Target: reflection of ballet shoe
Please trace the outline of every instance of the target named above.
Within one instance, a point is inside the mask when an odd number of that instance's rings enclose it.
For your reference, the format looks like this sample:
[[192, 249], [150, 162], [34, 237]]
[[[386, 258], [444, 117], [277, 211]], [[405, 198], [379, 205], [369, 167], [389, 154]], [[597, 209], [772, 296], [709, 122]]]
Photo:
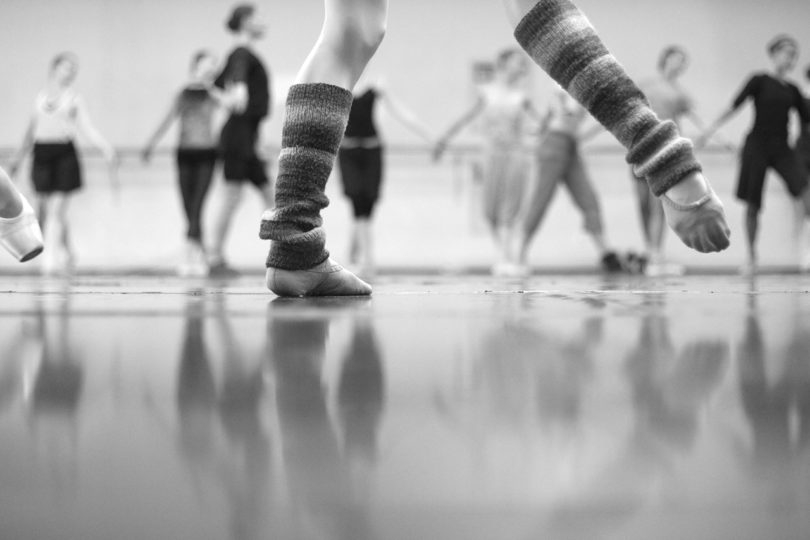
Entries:
[[365, 296], [370, 295], [372, 291], [371, 286], [329, 258], [322, 263], [310, 269], [304, 270], [287, 270], [269, 267], [266, 273], [266, 283], [269, 290], [280, 296], [292, 297], [311, 296]]
[[727, 248], [730, 243], [730, 230], [727, 223], [722, 203], [712, 189], [708, 186], [708, 191], [696, 201], [685, 204], [680, 204], [674, 201], [665, 193], [660, 197], [663, 202], [663, 207], [668, 225], [687, 246], [700, 252], [705, 253], [721, 251]]
[[0, 244], [10, 253], [21, 262], [25, 262], [39, 255], [43, 250], [43, 242], [42, 233], [34, 212], [27, 200], [21, 194], [22, 204], [22, 210], [19, 216], [12, 218], [0, 218]]

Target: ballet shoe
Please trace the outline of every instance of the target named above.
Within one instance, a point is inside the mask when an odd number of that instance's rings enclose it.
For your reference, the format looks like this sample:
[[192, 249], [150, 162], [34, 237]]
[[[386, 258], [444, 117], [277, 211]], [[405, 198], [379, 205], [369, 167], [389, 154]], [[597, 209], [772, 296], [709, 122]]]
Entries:
[[42, 233], [34, 212], [27, 200], [21, 194], [22, 212], [15, 218], [0, 218], [0, 244], [20, 262], [25, 262], [32, 259], [41, 253], [44, 248]]
[[266, 283], [269, 290], [279, 296], [286, 297], [321, 296], [367, 296], [371, 294], [372, 290], [371, 286], [332, 260], [328, 259], [322, 263], [310, 269], [304, 270], [287, 270], [271, 267], [266, 270]]
[[661, 196], [666, 222], [686, 246], [703, 253], [718, 252], [727, 248], [730, 244], [730, 230], [726, 220], [723, 205], [708, 183], [706, 193], [694, 202], [683, 204], [673, 201], [666, 193]]

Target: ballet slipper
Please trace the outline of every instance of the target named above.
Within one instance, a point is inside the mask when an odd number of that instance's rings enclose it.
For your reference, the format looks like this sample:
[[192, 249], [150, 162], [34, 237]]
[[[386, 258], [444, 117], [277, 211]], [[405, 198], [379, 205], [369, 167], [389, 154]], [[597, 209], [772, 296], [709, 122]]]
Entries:
[[304, 270], [287, 270], [271, 267], [266, 270], [266, 282], [268, 289], [279, 296], [288, 297], [319, 296], [367, 296], [371, 294], [371, 286], [332, 260], [328, 259], [322, 263], [310, 269]]
[[705, 182], [705, 193], [693, 202], [681, 203], [674, 201], [667, 192], [660, 196], [667, 223], [685, 245], [702, 253], [717, 252], [726, 249], [730, 243], [730, 230], [727, 223], [722, 203], [709, 185]]
[[34, 212], [27, 200], [21, 194], [22, 212], [15, 218], [0, 218], [0, 244], [20, 262], [25, 262], [32, 259], [41, 253], [44, 248], [42, 233]]

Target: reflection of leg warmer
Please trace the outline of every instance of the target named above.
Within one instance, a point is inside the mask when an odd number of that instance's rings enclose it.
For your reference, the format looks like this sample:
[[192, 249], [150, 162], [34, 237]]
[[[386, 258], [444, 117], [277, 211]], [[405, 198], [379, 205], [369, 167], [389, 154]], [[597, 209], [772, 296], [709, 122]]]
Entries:
[[330, 255], [325, 248], [325, 236], [320, 211], [328, 205], [329, 201], [324, 192], [345, 128], [352, 101], [352, 92], [335, 86], [317, 83], [293, 85], [287, 99], [276, 192], [276, 208], [263, 216], [259, 237], [273, 241], [265, 264], [269, 267], [291, 270], [309, 269], [327, 260]]
[[653, 192], [659, 196], [686, 176], [702, 169], [693, 154], [691, 142], [680, 136], [674, 123], [670, 121], [661, 122], [651, 109], [645, 97], [614, 57], [608, 51], [590, 23], [570, 0], [540, 0], [516, 27], [514, 36], [536, 63], [575, 98], [628, 149], [627, 161], [632, 164], [636, 175], [646, 178]]

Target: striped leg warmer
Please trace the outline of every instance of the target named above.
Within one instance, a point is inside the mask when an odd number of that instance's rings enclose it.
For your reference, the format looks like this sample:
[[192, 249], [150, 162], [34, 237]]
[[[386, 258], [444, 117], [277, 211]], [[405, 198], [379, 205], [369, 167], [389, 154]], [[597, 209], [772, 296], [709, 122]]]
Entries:
[[316, 83], [292, 85], [287, 98], [275, 198], [276, 208], [263, 216], [259, 236], [272, 241], [265, 266], [287, 270], [307, 270], [327, 260], [330, 254], [325, 247], [325, 233], [320, 211], [330, 203], [323, 190], [334, 165], [338, 149], [344, 133], [352, 101], [352, 93], [345, 89], [327, 84]]
[[637, 176], [646, 178], [651, 190], [656, 196], [660, 196], [690, 173], [700, 171], [701, 167], [694, 155], [691, 142], [680, 136], [674, 122], [661, 121], [650, 108], [645, 96], [607, 49], [586, 17], [570, 0], [540, 0], [515, 28], [516, 39], [533, 60], [576, 99], [602, 124], [611, 132], [628, 151], [627, 158]]

